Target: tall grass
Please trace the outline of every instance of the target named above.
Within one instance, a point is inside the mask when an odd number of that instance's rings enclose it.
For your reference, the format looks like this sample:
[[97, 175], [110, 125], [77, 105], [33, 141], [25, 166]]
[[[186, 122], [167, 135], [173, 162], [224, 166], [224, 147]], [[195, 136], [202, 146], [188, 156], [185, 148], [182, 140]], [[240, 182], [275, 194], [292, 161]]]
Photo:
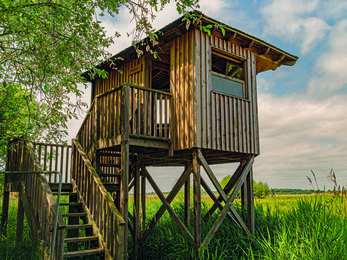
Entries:
[[338, 198], [329, 197], [328, 199], [320, 196], [310, 198], [302, 198], [297, 201], [296, 205], [285, 214], [281, 214], [279, 226], [273, 234], [268, 233], [266, 238], [263, 233], [257, 241], [260, 250], [251, 250], [258, 259], [347, 259], [347, 223], [346, 204]]
[[[28, 224], [26, 220], [24, 222], [23, 238], [17, 247], [15, 243], [16, 235], [17, 211], [17, 201], [11, 199], [9, 209], [9, 216], [8, 223], [7, 236], [0, 235], [0, 259], [5, 260], [15, 260], [19, 259], [34, 260], [39, 260], [40, 258], [39, 254], [35, 247], [30, 231]], [[2, 209], [2, 205], [0, 203], [0, 213]]]
[[[346, 205], [335, 198], [317, 196], [292, 200], [288, 207], [283, 208], [281, 199], [272, 198], [271, 204], [256, 202], [255, 209], [255, 218], [256, 234], [255, 238], [249, 238], [236, 226], [225, 220], [210, 242], [209, 246], [202, 255], [202, 259], [311, 259], [347, 259], [347, 234]], [[167, 212], [166, 212], [140, 249], [139, 259], [196, 259], [192, 244], [184, 236]], [[207, 222], [202, 224], [202, 233], [204, 238], [218, 216], [218, 212]], [[183, 219], [184, 208], [182, 203], [177, 202], [172, 205], [179, 218]], [[148, 219], [154, 215], [160, 204], [156, 205], [153, 201], [148, 213]], [[132, 242], [130, 235], [129, 244], [129, 259], [136, 259], [131, 250]], [[235, 207], [242, 217], [246, 218], [246, 212], [242, 212], [240, 205], [236, 203]], [[206, 213], [208, 209], [205, 202], [202, 208], [202, 216]], [[189, 229], [193, 235], [192, 222]]]
[[[278, 197], [255, 201], [255, 215], [256, 237], [248, 238], [241, 229], [225, 220], [210, 242], [208, 247], [202, 254], [202, 260], [233, 259], [305, 259], [309, 260], [316, 259], [328, 260], [347, 259], [347, 204], [339, 198], [319, 195], [315, 197], [285, 198]], [[138, 259], [180, 259], [185, 260], [196, 259], [192, 243], [187, 240], [167, 212], [166, 212], [140, 248]], [[8, 230], [8, 237], [0, 237], [0, 259], [39, 259], [37, 253], [31, 240], [27, 223], [25, 222], [23, 241], [17, 249], [15, 245], [15, 238], [17, 207], [16, 203], [12, 200], [10, 207]], [[160, 201], [156, 198], [148, 198], [147, 203], [147, 226], [161, 205]], [[180, 197], [171, 204], [173, 208], [182, 221], [184, 217], [184, 207]], [[215, 213], [208, 222], [202, 223], [202, 235], [205, 236], [218, 216], [219, 211]], [[202, 216], [206, 213], [211, 205], [211, 200], [204, 200], [202, 206]], [[132, 238], [129, 233], [129, 250], [128, 255], [129, 259], [136, 259], [132, 251]], [[234, 207], [245, 220], [246, 214], [237, 202]], [[190, 233], [194, 233], [192, 220], [189, 227]], [[190, 213], [193, 219], [193, 212]]]

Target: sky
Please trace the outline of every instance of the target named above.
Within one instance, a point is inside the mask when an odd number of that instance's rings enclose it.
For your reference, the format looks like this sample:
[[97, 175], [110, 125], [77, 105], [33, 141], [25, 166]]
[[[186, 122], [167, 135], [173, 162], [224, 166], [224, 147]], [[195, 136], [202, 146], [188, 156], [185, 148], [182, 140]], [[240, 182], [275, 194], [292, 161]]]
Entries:
[[[261, 39], [300, 58], [293, 67], [283, 66], [274, 71], [269, 71], [258, 74], [257, 78], [258, 88], [258, 105], [260, 136], [260, 155], [256, 158], [254, 166], [254, 180], [267, 182], [271, 188], [289, 188], [312, 189], [306, 177], [312, 178], [311, 168], [314, 172], [320, 189], [331, 189], [326, 177], [332, 167], [336, 175], [338, 184], [347, 186], [347, 42], [347, 1], [337, 0], [322, 1], [318, 0], [244, 0], [240, 1], [214, 0], [201, 0], [199, 10], [208, 16]], [[132, 40], [125, 35], [135, 27], [128, 12], [124, 9], [114, 18], [107, 17], [102, 21], [108, 35], [113, 35], [116, 30], [121, 33], [122, 37], [115, 39], [115, 44], [110, 47], [109, 51], [115, 54], [129, 46]], [[181, 172], [182, 168], [151, 168], [150, 171], [163, 191], [169, 191]], [[181, 16], [175, 10], [175, 5], [171, 3], [158, 13], [153, 25], [157, 30]], [[234, 165], [219, 165], [212, 168], [218, 180], [233, 173]], [[69, 138], [74, 138], [82, 121], [69, 122]], [[84, 99], [90, 103], [90, 90], [86, 89]]]

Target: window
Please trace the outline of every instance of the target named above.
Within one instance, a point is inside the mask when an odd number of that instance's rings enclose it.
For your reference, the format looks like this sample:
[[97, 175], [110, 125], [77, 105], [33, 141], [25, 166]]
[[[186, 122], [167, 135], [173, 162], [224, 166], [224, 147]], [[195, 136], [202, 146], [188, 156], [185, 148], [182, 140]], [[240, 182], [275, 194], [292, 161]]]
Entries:
[[224, 53], [218, 52], [213, 49], [212, 54], [212, 90], [218, 92], [239, 97], [246, 98], [245, 85], [245, 64], [244, 60], [239, 59]]

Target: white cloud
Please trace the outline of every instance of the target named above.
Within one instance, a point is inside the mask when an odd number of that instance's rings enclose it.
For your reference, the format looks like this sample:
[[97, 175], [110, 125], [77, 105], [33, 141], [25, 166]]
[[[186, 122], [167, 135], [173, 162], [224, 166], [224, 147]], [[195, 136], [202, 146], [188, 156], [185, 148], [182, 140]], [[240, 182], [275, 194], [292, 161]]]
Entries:
[[319, 12], [322, 17], [326, 17], [328, 19], [338, 20], [345, 17], [346, 16], [347, 8], [347, 1], [343, 0], [328, 0], [330, 1], [325, 1], [323, 4], [323, 8], [320, 9], [320, 12]]
[[261, 11], [265, 20], [268, 25], [265, 29], [265, 33], [278, 36], [284, 37], [290, 41], [301, 42], [301, 52], [304, 53], [308, 52], [311, 48], [315, 46], [317, 40], [323, 39], [330, 26], [321, 18], [312, 16], [312, 13], [321, 7], [319, 0], [273, 0], [267, 5], [263, 7]]
[[261, 146], [261, 154], [257, 159], [255, 166], [255, 178], [261, 180], [267, 181], [272, 187], [285, 187], [310, 188], [307, 183], [305, 176], [310, 174], [310, 169], [313, 169], [318, 177], [318, 181], [321, 186], [326, 185], [325, 175], [329, 172], [330, 168], [334, 167], [336, 173], [342, 184], [346, 182], [347, 170], [344, 163], [347, 155], [347, 118], [345, 114], [347, 110], [347, 95], [336, 96], [322, 100], [318, 100], [308, 95], [300, 95], [295, 94], [279, 97], [269, 94], [260, 93], [258, 98], [259, 102], [259, 114]]
[[320, 91], [324, 91], [323, 94], [328, 90], [337, 90], [346, 85], [347, 83], [347, 75], [346, 71], [347, 65], [347, 47], [346, 43], [347, 35], [347, 18], [338, 22], [332, 29], [327, 42], [329, 49], [324, 52], [318, 57], [315, 68], [315, 77], [312, 78], [309, 85], [309, 89], [310, 93], [314, 93]]

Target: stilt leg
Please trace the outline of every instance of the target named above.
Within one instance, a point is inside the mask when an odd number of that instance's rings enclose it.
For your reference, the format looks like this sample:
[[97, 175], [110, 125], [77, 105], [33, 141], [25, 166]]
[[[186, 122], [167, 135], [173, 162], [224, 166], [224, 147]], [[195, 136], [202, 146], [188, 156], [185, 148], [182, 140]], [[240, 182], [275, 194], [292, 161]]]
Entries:
[[247, 177], [247, 201], [248, 223], [248, 227], [252, 235], [255, 235], [254, 216], [254, 202], [253, 183], [253, 167], [252, 167]]
[[137, 256], [138, 254], [139, 242], [138, 244], [139, 234], [139, 217], [140, 197], [140, 170], [139, 165], [136, 165], [135, 169], [134, 184], [134, 217], [134, 222], [133, 220], [134, 228], [133, 242], [134, 250], [134, 255]]
[[[186, 182], [185, 181], [184, 192], [184, 208], [185, 212], [184, 219], [185, 224], [188, 228], [190, 221], [190, 178], [189, 176]], [[185, 171], [189, 166], [189, 163], [186, 163], [185, 167]]]
[[198, 161], [198, 152], [196, 149], [193, 153], [193, 174], [194, 178], [193, 178], [194, 206], [194, 249], [197, 254], [198, 254], [201, 242], [201, 194], [200, 165]]
[[128, 86], [124, 85], [122, 91], [122, 112], [121, 116], [122, 132], [121, 155], [121, 174], [120, 197], [120, 212], [123, 216], [125, 222], [124, 229], [123, 248], [124, 256], [124, 260], [128, 259], [127, 258], [127, 251], [128, 229], [128, 196], [129, 174], [129, 122], [130, 94], [130, 90]]
[[146, 180], [145, 176], [141, 176], [141, 220], [142, 228], [145, 228], [146, 210]]
[[124, 244], [123, 242], [124, 250], [124, 259], [128, 258], [127, 257], [127, 250], [128, 228], [128, 190], [129, 168], [129, 145], [128, 141], [124, 141], [122, 144], [121, 149], [122, 153], [121, 158], [122, 163], [121, 178], [120, 199], [120, 212], [123, 216], [124, 222], [125, 220], [124, 231]]

